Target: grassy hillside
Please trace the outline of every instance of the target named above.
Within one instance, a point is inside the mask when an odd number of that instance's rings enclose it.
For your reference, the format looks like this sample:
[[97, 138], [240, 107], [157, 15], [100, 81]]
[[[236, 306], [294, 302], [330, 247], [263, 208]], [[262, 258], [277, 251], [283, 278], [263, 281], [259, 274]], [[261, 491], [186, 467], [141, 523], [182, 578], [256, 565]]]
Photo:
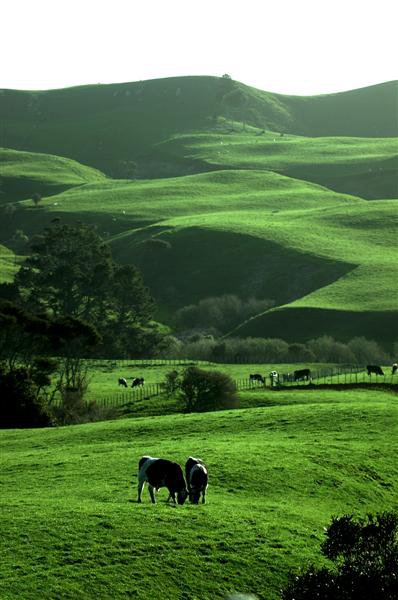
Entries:
[[[145, 599], [158, 596], [160, 587], [165, 598], [194, 599], [222, 598], [228, 591], [254, 592], [263, 600], [276, 600], [289, 571], [319, 560], [319, 544], [332, 515], [347, 513], [360, 514], [398, 508], [396, 426], [398, 416], [395, 394], [365, 390], [352, 392], [296, 392], [294, 403], [227, 412], [134, 419], [54, 429], [1, 431], [2, 491], [1, 497], [2, 563], [1, 598], [107, 597]], [[207, 505], [175, 507], [165, 505], [166, 491], [159, 492], [159, 503], [152, 507], [145, 489], [143, 505], [136, 505], [136, 464], [142, 454], [169, 457], [183, 463], [190, 454], [201, 456], [209, 465], [210, 481]]]
[[[297, 312], [272, 311], [251, 321], [239, 331], [253, 335], [276, 335], [290, 339], [306, 339], [327, 330], [346, 338], [359, 333], [394, 342], [396, 310], [395, 299], [397, 291], [396, 202], [392, 200], [367, 201], [273, 172], [235, 169], [167, 179], [144, 181], [116, 181], [88, 184], [42, 200], [39, 208], [32, 207], [31, 202], [22, 202], [13, 218], [27, 234], [33, 234], [56, 217], [72, 221], [77, 219], [97, 223], [101, 234], [110, 241], [117, 257], [124, 262], [134, 261], [142, 270], [146, 281], [161, 306], [162, 316], [169, 321], [176, 309], [207, 296], [234, 293], [242, 297], [272, 298], [280, 307], [286, 305], [306, 316], [305, 322], [296, 318]], [[295, 315], [291, 318], [284, 322], [285, 315]], [[5, 232], [10, 226], [4, 220]]]
[[[284, 96], [258, 90], [236, 82], [214, 77], [179, 77], [166, 79], [107, 85], [96, 85], [39, 92], [3, 90], [0, 96], [0, 118], [4, 124], [0, 145], [17, 149], [61, 155], [98, 168], [113, 176], [121, 176], [129, 167], [125, 164], [149, 153], [155, 144], [175, 134], [195, 130], [208, 130], [220, 115], [229, 116], [260, 128], [312, 136], [334, 135], [364, 137], [388, 137], [398, 135], [398, 125], [396, 109], [397, 97], [397, 82], [391, 82], [358, 90], [325, 96], [301, 97]], [[239, 90], [241, 100], [231, 108], [223, 98], [232, 90]]]
[[217, 168], [264, 169], [323, 185], [339, 192], [353, 194], [367, 199], [384, 198], [398, 198], [398, 140], [394, 138], [383, 138], [327, 137], [311, 138], [285, 134], [281, 136], [273, 132], [265, 132], [260, 135], [253, 129], [243, 131], [241, 125], [235, 127], [235, 131], [221, 130], [179, 135], [157, 146], [152, 153], [152, 161], [157, 154], [159, 166], [168, 162], [168, 170], [178, 172], [184, 159], [188, 165], [196, 164], [198, 169], [208, 170]]
[[87, 183], [106, 182], [106, 177], [97, 170], [80, 164], [76, 161], [53, 155], [18, 151], [4, 148], [0, 148], [0, 202], [8, 202], [32, 197], [35, 192], [45, 196], [51, 196], [71, 187], [79, 186]]
[[[95, 224], [121, 262], [136, 262], [159, 304], [159, 316], [171, 324], [176, 309], [209, 296], [230, 293], [246, 298], [251, 296], [275, 300], [276, 308], [241, 325], [240, 334], [276, 336], [292, 340], [305, 339], [327, 332], [342, 338], [364, 335], [392, 343], [396, 338], [397, 290], [396, 200], [398, 196], [397, 157], [396, 81], [359, 90], [317, 97], [283, 96], [260, 91], [226, 79], [210, 77], [188, 77], [40, 92], [4, 90], [0, 97], [3, 142], [25, 151], [0, 150], [2, 200], [15, 200], [11, 210], [4, 210], [0, 222], [0, 243], [11, 246], [13, 233], [18, 229], [31, 236], [57, 217], [70, 222], [80, 220]], [[28, 199], [36, 189], [45, 196], [37, 208]], [[95, 166], [120, 179], [111, 179], [85, 164]], [[58, 153], [68, 158], [38, 152]]]
[[18, 267], [18, 263], [16, 261], [15, 254], [8, 248], [0, 244], [0, 283], [11, 282]]

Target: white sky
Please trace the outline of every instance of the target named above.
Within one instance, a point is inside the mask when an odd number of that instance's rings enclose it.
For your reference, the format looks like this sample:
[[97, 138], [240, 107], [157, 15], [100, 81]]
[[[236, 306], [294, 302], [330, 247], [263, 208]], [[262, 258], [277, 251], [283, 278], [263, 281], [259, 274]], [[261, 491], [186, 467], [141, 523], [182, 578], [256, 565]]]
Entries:
[[397, 45], [398, 3], [394, 0], [195, 0], [0, 0], [0, 88], [45, 89], [92, 83], [107, 83], [186, 75], [221, 75], [227, 72], [235, 79], [265, 90], [290, 94], [317, 94], [352, 89], [398, 78], [398, 50]]

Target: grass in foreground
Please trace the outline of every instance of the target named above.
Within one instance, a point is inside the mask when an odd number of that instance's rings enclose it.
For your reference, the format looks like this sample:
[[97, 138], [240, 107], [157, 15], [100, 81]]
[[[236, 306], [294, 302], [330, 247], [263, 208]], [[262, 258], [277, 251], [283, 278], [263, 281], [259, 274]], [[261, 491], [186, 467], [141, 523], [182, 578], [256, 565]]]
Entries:
[[[322, 529], [334, 514], [352, 512], [356, 514], [398, 508], [396, 447], [397, 411], [396, 394], [361, 390], [333, 397], [333, 392], [322, 392], [303, 403], [198, 415], [175, 415], [33, 431], [2, 431], [2, 468], [1, 525], [3, 540], [1, 598], [105, 597], [146, 599], [159, 597], [192, 600], [220, 598], [230, 589], [256, 593], [261, 599], [275, 600], [289, 570], [318, 560]], [[146, 453], [184, 462], [189, 453], [203, 457], [210, 467], [210, 485], [207, 505], [175, 507], [162, 504], [167, 495], [162, 490], [157, 507], [149, 504], [146, 492], [144, 505], [134, 504], [137, 458]]]

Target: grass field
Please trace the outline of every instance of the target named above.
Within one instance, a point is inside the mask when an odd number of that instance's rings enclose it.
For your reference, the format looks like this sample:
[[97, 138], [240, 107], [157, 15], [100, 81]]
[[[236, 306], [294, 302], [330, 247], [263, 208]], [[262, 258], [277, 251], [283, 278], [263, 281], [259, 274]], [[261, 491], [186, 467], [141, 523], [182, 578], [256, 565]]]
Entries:
[[24, 198], [32, 198], [32, 194], [39, 193], [43, 196], [51, 196], [71, 187], [78, 186], [88, 183], [106, 181], [106, 177], [98, 171], [72, 160], [57, 156], [0, 148], [0, 186], [1, 192], [0, 201], [9, 201], [20, 200]]
[[4, 246], [0, 244], [0, 283], [9, 283], [13, 281], [14, 275], [18, 268], [18, 259], [16, 263], [16, 259], [15, 254], [11, 250]]
[[[357, 390], [349, 392], [300, 390], [288, 396], [273, 394], [273, 405], [225, 412], [129, 419], [55, 429], [1, 431], [2, 490], [0, 515], [2, 535], [0, 596], [4, 599], [102, 597], [147, 599], [160, 597], [188, 600], [222, 598], [227, 591], [235, 590], [255, 593], [263, 600], [276, 600], [289, 571], [320, 560], [319, 547], [324, 526], [329, 523], [332, 515], [398, 509], [397, 421], [397, 394], [372, 390]], [[152, 506], [145, 490], [143, 505], [136, 505], [136, 463], [142, 454], [169, 457], [183, 463], [189, 454], [201, 456], [209, 465], [210, 483], [207, 505], [175, 507], [164, 504], [166, 491], [159, 492], [159, 504]], [[245, 394], [248, 407], [260, 401], [259, 392]]]

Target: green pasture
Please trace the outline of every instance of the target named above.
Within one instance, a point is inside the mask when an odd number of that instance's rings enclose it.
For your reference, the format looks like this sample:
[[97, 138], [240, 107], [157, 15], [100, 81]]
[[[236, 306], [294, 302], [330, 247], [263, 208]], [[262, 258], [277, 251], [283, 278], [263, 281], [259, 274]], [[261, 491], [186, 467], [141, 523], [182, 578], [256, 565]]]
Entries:
[[[173, 171], [176, 175], [201, 166], [183, 158], [171, 164], [167, 154], [160, 158], [152, 153], [156, 145], [176, 135], [196, 131], [206, 131], [217, 128], [217, 119], [227, 117], [227, 130], [232, 120], [240, 129], [243, 122], [262, 131], [282, 132], [313, 137], [326, 136], [346, 136], [380, 138], [398, 135], [396, 115], [397, 82], [389, 82], [343, 93], [308, 97], [287, 96], [255, 89], [237, 82], [229, 82], [217, 77], [173, 77], [164, 79], [117, 84], [81, 86], [67, 89], [40, 91], [2, 90], [0, 97], [0, 113], [7, 124], [2, 133], [4, 146], [24, 150], [65, 156], [102, 170], [114, 177], [119, 175], [121, 162], [137, 160], [139, 172], [156, 177], [158, 170]], [[221, 99], [231, 89], [231, 85], [240, 91], [244, 102], [239, 106], [229, 107]]]
[[211, 168], [226, 168], [274, 171], [292, 177], [320, 184], [340, 192], [368, 198], [398, 198], [398, 182], [396, 177], [398, 154], [398, 143], [396, 138], [333, 137], [306, 137], [288, 134], [280, 135], [273, 131], [267, 131], [259, 135], [256, 130], [237, 131], [220, 131], [194, 132], [175, 136], [159, 145], [153, 150], [163, 156], [168, 156], [176, 161], [183, 159], [196, 162]]
[[[229, 591], [253, 592], [262, 600], [276, 600], [289, 572], [320, 561], [319, 546], [332, 515], [355, 514], [398, 509], [397, 422], [397, 394], [372, 390], [333, 391], [300, 390], [292, 393], [246, 392], [241, 399], [255, 408], [211, 413], [128, 419], [52, 429], [1, 431], [2, 492], [0, 517], [2, 534], [0, 596], [6, 600], [36, 598], [159, 598], [191, 600], [222, 598]], [[171, 458], [183, 464], [189, 455], [201, 456], [209, 466], [210, 480], [207, 505], [175, 507], [165, 504], [166, 490], [159, 491], [158, 504], [153, 506], [145, 489], [143, 505], [136, 504], [136, 470], [139, 457], [145, 454]]]
[[14, 253], [8, 248], [0, 244], [0, 283], [8, 283], [13, 281], [14, 275], [16, 271], [19, 267], [19, 260], [16, 258]]
[[[90, 361], [88, 374], [89, 380], [89, 386], [86, 399], [94, 400], [107, 395], [111, 396], [124, 392], [126, 388], [118, 385], [118, 379], [124, 376], [130, 387], [133, 378], [144, 377], [146, 384], [155, 384], [163, 382], [167, 373], [173, 370], [181, 372], [190, 364], [180, 365], [171, 363], [151, 366], [150, 361], [143, 364], [137, 364], [133, 361], [127, 361], [118, 362], [97, 360], [99, 361]], [[282, 373], [287, 373], [302, 368], [309, 368], [314, 371], [333, 368], [335, 365], [317, 363], [304, 365], [296, 364], [237, 364], [199, 363], [192, 361], [197, 366], [206, 370], [217, 370], [225, 373], [235, 380], [243, 380], [249, 378], [250, 373], [259, 373], [266, 377], [274, 369]]]
[[72, 187], [94, 182], [105, 182], [106, 178], [103, 174], [96, 170], [69, 159], [59, 156], [14, 150], [6, 148], [0, 148], [0, 186], [2, 193], [0, 198], [3, 203], [32, 197], [33, 193], [39, 193], [43, 196], [53, 195]]

